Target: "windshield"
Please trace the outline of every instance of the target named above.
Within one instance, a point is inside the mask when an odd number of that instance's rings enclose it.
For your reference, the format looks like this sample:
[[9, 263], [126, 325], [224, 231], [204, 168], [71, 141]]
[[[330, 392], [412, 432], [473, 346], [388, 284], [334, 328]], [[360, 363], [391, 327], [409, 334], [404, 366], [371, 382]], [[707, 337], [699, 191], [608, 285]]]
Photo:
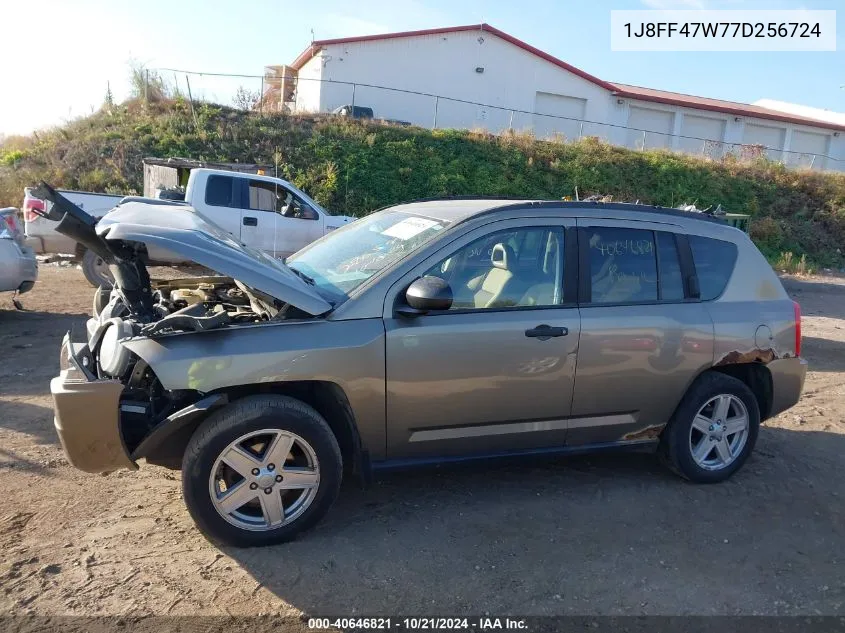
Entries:
[[291, 256], [285, 263], [292, 269], [310, 278], [317, 289], [331, 301], [338, 303], [344, 301], [353, 290], [372, 277], [428, 242], [447, 227], [448, 222], [396, 211], [383, 211], [354, 222], [331, 233], [325, 238]]

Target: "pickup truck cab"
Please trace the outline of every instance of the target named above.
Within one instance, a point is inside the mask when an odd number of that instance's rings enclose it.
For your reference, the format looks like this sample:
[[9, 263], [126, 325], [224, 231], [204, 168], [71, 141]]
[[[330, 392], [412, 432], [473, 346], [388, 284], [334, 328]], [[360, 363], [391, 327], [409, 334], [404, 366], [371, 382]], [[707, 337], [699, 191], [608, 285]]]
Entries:
[[186, 202], [202, 215], [238, 238], [243, 243], [263, 251], [277, 258], [284, 258], [329, 232], [353, 220], [351, 217], [332, 215], [306, 194], [289, 182], [274, 177], [200, 168], [191, 171], [186, 190]]
[[[165, 212], [171, 206], [191, 206], [207, 219], [231, 234], [241, 243], [263, 251], [276, 258], [284, 258], [333, 230], [353, 221], [352, 217], [332, 215], [304, 192], [285, 180], [268, 176], [221, 170], [200, 168], [191, 170], [183, 201], [155, 200]], [[112, 278], [108, 266], [99, 256], [55, 230], [56, 222], [47, 218], [52, 202], [37, 197], [30, 187], [25, 192], [24, 208], [27, 242], [38, 253], [50, 252], [74, 254], [80, 260], [85, 277], [94, 286], [111, 285]], [[139, 198], [81, 192], [59, 192], [94, 218], [100, 218], [125, 201]], [[182, 263], [182, 258], [170, 252], [158, 249], [147, 252], [149, 265]]]

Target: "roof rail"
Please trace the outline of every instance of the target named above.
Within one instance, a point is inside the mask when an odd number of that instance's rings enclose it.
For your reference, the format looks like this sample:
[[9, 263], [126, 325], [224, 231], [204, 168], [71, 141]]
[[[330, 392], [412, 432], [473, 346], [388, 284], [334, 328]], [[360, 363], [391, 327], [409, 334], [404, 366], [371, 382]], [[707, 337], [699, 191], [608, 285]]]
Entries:
[[649, 213], [700, 220], [720, 224], [729, 224], [724, 218], [707, 214], [653, 205], [616, 202], [584, 201], [572, 201], [540, 199], [532, 200], [524, 197], [456, 195], [416, 199], [398, 204], [410, 204], [424, 202], [472, 200], [501, 201], [514, 203], [490, 208], [475, 215], [490, 213], [503, 210], [511, 210], [525, 207], [587, 209], [609, 209]]

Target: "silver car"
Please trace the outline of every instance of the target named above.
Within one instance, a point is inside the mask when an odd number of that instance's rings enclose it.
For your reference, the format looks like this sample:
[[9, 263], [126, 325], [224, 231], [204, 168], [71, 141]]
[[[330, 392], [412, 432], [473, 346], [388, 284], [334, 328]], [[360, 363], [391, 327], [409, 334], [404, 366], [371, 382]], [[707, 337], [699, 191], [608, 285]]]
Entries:
[[0, 209], [0, 292], [10, 291], [20, 293], [25, 293], [33, 287], [37, 279], [38, 270], [35, 252], [25, 244], [18, 217], [18, 209], [11, 207]]
[[[317, 522], [333, 503], [345, 474], [369, 478], [374, 471], [403, 466], [503, 456], [582, 452], [602, 449], [653, 450], [679, 475], [697, 483], [720, 482], [742, 467], [754, 447], [761, 422], [796, 404], [801, 394], [807, 365], [800, 355], [800, 311], [745, 233], [699, 214], [634, 205], [473, 199], [429, 200], [387, 208], [328, 235], [281, 263], [242, 245], [186, 207], [161, 212], [137, 201], [123, 204], [97, 223], [47, 190], [67, 216], [60, 227], [108, 260], [117, 282], [111, 293], [98, 292], [84, 342], [63, 341], [60, 375], [51, 381], [56, 427], [70, 462], [89, 473], [136, 467], [139, 459], [181, 470], [185, 502], [198, 527], [213, 541], [246, 546], [283, 542]], [[153, 282], [137, 256], [139, 244], [168, 248], [225, 276]]]

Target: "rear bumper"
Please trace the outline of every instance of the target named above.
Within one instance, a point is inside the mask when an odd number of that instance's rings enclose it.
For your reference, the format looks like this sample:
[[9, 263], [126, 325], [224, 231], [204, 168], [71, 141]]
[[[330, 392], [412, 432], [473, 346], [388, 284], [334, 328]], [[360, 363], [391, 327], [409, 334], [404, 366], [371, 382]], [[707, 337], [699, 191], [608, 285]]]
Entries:
[[4, 239], [0, 245], [0, 287], [3, 291], [10, 290], [16, 290], [20, 293], [25, 293], [32, 288], [38, 276], [38, 264], [33, 250], [14, 241]]
[[770, 416], [773, 417], [795, 405], [799, 400], [803, 390], [808, 364], [805, 359], [797, 357], [774, 360], [766, 365], [771, 374], [773, 391], [772, 404]]
[[77, 468], [86, 472], [97, 473], [109, 472], [121, 468], [138, 469], [129, 455], [120, 432], [119, 417], [119, 400], [124, 386], [117, 380], [91, 380], [79, 366], [77, 359], [70, 360], [71, 344], [67, 334], [62, 345], [62, 370], [59, 375], [51, 380], [50, 386], [54, 404], [54, 424], [65, 453], [70, 463]]

